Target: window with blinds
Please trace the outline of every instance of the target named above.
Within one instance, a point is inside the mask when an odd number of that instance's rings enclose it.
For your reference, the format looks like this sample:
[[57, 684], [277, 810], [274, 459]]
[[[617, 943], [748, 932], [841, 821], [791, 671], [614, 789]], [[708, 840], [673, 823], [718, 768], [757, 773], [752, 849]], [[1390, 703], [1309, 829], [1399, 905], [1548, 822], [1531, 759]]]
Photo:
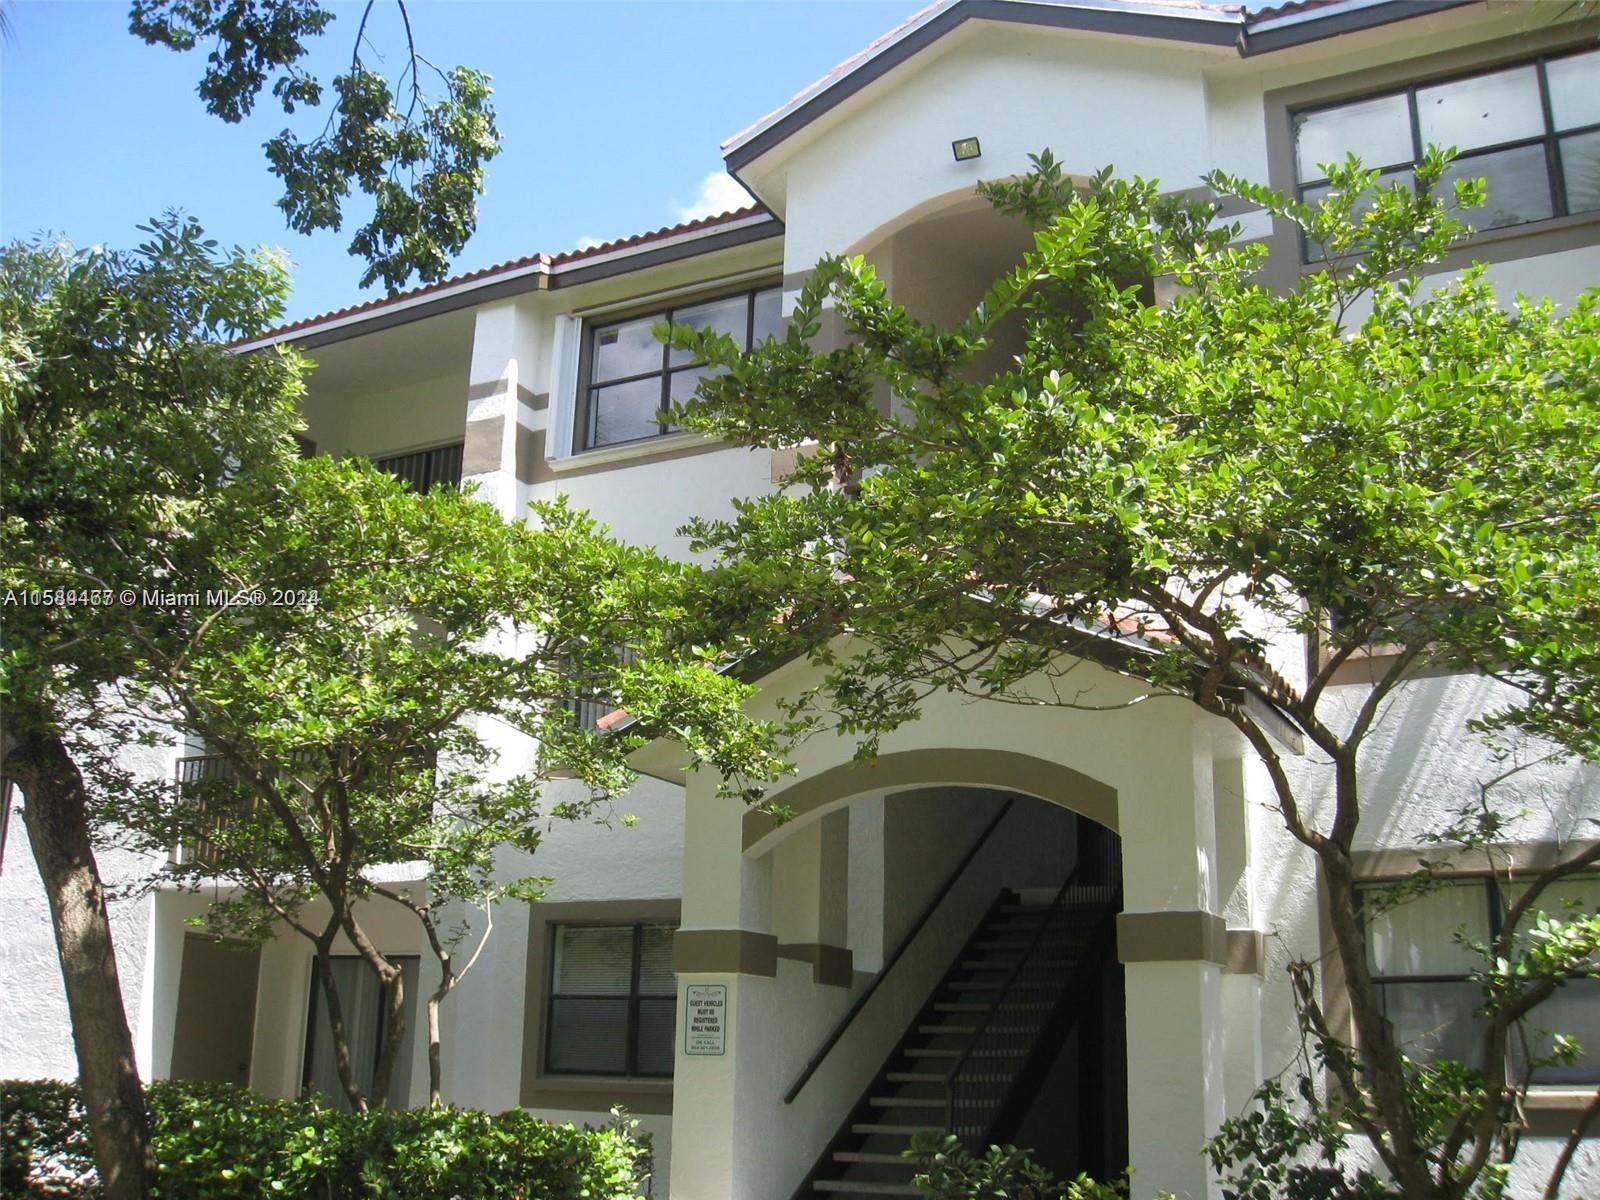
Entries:
[[[1501, 913], [1520, 896], [1521, 888], [1490, 877], [1459, 879], [1391, 908], [1367, 913], [1365, 921], [1370, 966], [1383, 1008], [1404, 1051], [1419, 1063], [1448, 1058], [1482, 1071], [1482, 985], [1474, 975], [1483, 962], [1464, 942], [1484, 943], [1499, 934]], [[1527, 1044], [1514, 1040], [1508, 1067], [1518, 1078], [1526, 1068], [1528, 1051], [1538, 1060], [1550, 1054], [1552, 1031], [1577, 1037], [1584, 1054], [1571, 1064], [1537, 1066], [1531, 1080], [1539, 1084], [1589, 1084], [1600, 1082], [1600, 978], [1573, 976], [1530, 1015]], [[1541, 896], [1539, 907], [1557, 916], [1600, 911], [1600, 876], [1577, 876], [1560, 881]], [[1519, 927], [1525, 932], [1534, 927], [1531, 916]]]
[[552, 957], [546, 1026], [545, 1064], [547, 1073], [670, 1077], [673, 1070], [676, 986], [672, 963], [673, 926], [643, 923], [628, 925], [558, 925], [552, 927]]

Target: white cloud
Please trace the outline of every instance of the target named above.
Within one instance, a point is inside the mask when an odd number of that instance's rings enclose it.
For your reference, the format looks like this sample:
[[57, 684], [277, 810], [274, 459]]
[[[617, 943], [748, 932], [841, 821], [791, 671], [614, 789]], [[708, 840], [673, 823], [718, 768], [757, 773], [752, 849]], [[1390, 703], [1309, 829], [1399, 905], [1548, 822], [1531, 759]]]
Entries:
[[586, 250], [603, 244], [603, 240], [588, 233], [578, 236], [576, 249], [581, 250]]
[[680, 223], [745, 207], [753, 202], [749, 194], [730, 174], [719, 170], [709, 174], [701, 181], [697, 195], [687, 204], [674, 206], [675, 220]]

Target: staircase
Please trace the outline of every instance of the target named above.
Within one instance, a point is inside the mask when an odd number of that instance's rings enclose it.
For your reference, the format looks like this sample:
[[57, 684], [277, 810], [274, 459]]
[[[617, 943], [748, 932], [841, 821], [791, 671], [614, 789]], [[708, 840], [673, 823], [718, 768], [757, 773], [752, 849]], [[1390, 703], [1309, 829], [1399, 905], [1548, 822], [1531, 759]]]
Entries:
[[985, 1146], [998, 1124], [1015, 1122], [1017, 1105], [1027, 1101], [1043, 1069], [1100, 985], [1100, 972], [1112, 941], [1112, 922], [1120, 900], [1117, 882], [1085, 884], [1074, 873], [1049, 904], [1024, 904], [1014, 892], [1003, 891], [795, 1194], [794, 1200], [920, 1195], [911, 1182], [917, 1165], [903, 1154], [915, 1134], [954, 1132], [975, 1152]]

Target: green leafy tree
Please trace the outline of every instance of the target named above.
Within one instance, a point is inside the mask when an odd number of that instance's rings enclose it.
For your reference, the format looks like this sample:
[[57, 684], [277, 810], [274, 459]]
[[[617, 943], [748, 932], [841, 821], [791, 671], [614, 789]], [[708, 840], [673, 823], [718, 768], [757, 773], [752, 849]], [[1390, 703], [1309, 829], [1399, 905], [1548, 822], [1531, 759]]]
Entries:
[[[5, 709], [0, 768], [24, 793], [23, 819], [51, 909], [92, 1141], [108, 1200], [144, 1196], [149, 1164], [146, 1118], [91, 834], [105, 803], [134, 794], [141, 786], [119, 766], [114, 749], [142, 734], [117, 701], [117, 682], [139, 674], [148, 650], [126, 633], [140, 593], [181, 568], [199, 549], [194, 532], [212, 516], [218, 494], [240, 468], [291, 454], [301, 363], [286, 350], [240, 358], [223, 343], [260, 332], [279, 318], [287, 289], [287, 274], [272, 256], [221, 251], [190, 221], [168, 218], [148, 228], [149, 240], [133, 252], [75, 251], [62, 244], [17, 244], [0, 251], [0, 598], [0, 702]], [[155, 613], [145, 631], [151, 644], [170, 645], [182, 632], [179, 621]]]
[[[384, 1103], [407, 1030], [402, 969], [368, 936], [369, 902], [393, 902], [415, 917], [440, 971], [426, 1007], [432, 1103], [442, 1102], [439, 1007], [469, 967], [457, 965], [464, 931], [443, 924], [452, 903], [491, 909], [501, 898], [536, 899], [544, 878], [496, 875], [497, 850], [535, 851], [549, 822], [602, 815], [634, 779], [624, 757], [649, 737], [670, 732], [731, 780], [757, 781], [775, 767], [769, 730], [742, 715], [748, 688], [723, 675], [695, 642], [700, 622], [683, 604], [693, 569], [622, 545], [564, 503], [537, 508], [534, 525], [510, 520], [455, 488], [420, 495], [363, 462], [319, 458], [294, 465], [288, 485], [242, 479], [230, 492], [197, 577], [171, 582], [183, 592], [222, 591], [239, 603], [193, 624], [188, 638], [146, 672], [135, 700], [146, 717], [200, 735], [229, 768], [224, 776], [121, 818], [146, 833], [153, 850], [181, 843], [194, 847], [171, 872], [191, 886], [219, 881], [236, 886], [237, 897], [212, 905], [209, 921], [224, 934], [259, 942], [288, 927], [313, 943], [345, 1097], [357, 1110]], [[386, 1037], [370, 1093], [351, 1066], [331, 951], [342, 934], [383, 983]], [[485, 731], [496, 725], [538, 738], [539, 765], [496, 779], [497, 758]], [[613, 734], [582, 728], [572, 712], [580, 698], [627, 710], [629, 729]], [[425, 893], [384, 882], [384, 866], [422, 863]], [[552, 806], [543, 803], [542, 785], [553, 769], [581, 784]]]
[[[1148, 685], [1150, 696], [1181, 696], [1234, 728], [1260, 760], [1285, 827], [1319, 862], [1356, 1035], [1348, 1044], [1324, 1017], [1306, 963], [1296, 967], [1295, 994], [1318, 1058], [1339, 1081], [1341, 1118], [1368, 1141], [1401, 1195], [1420, 1200], [1492, 1191], [1516, 1149], [1513, 1108], [1523, 1080], [1507, 1078], [1508, 1043], [1532, 1011], [1574, 975], [1595, 973], [1600, 917], [1561, 908], [1558, 881], [1600, 861], [1600, 842], [1532, 877], [1483, 953], [1483, 1074], [1420, 1081], [1378, 1000], [1356, 902], [1353, 845], [1370, 796], [1361, 753], [1395, 693], [1423, 671], [1478, 671], [1505, 684], [1506, 705], [1483, 723], [1542, 734], [1567, 753], [1600, 758], [1600, 383], [1600, 302], [1592, 291], [1566, 313], [1527, 299], [1502, 307], [1478, 267], [1433, 292], [1420, 279], [1464, 233], [1433, 189], [1447, 160], [1435, 151], [1419, 166], [1417, 189], [1383, 188], [1353, 160], [1334, 170], [1331, 195], [1310, 207], [1225, 175], [1208, 182], [1300, 228], [1328, 261], [1282, 292], [1257, 281], [1268, 249], [1239, 241], [1211, 204], [1159, 199], [1153, 184], [1101, 175], [1080, 189], [1046, 153], [1028, 176], [981, 190], [1035, 229], [1034, 247], [959, 326], [938, 329], [911, 317], [862, 258], [826, 258], [801, 293], [787, 336], [744, 354], [723, 335], [674, 329], [674, 344], [725, 367], [674, 420], [748, 445], [808, 447], [786, 490], [691, 531], [720, 561], [717, 603], [759, 652], [810, 655], [825, 671], [805, 710], [858, 738], [865, 757], [934, 692], [1092, 709], [1068, 676], [1087, 654]], [[1329, 689], [1342, 666], [1375, 642], [1393, 648], [1360, 704], [1333, 703]], [[1491, 847], [1507, 814], [1489, 797], [1456, 831], [1467, 850]], [[1025, 329], [1024, 350], [996, 374], [976, 362], [1008, 316]], [[1270, 658], [1308, 641], [1316, 650], [1304, 678], [1286, 679]], [[1292, 769], [1274, 738], [1287, 726], [1317, 757]], [[849, 335], [837, 349], [812, 346], [830, 304]], [[1482, 203], [1482, 183], [1458, 185], [1458, 204]]]
[[[302, 233], [343, 228], [346, 203], [357, 190], [371, 202], [373, 215], [357, 229], [349, 252], [367, 263], [361, 286], [381, 280], [392, 294], [414, 277], [426, 282], [441, 280], [474, 231], [486, 164], [500, 151], [488, 76], [466, 67], [438, 69], [422, 55], [414, 39], [407, 0], [395, 0], [405, 47], [401, 68], [392, 80], [370, 67], [362, 57], [376, 0], [368, 0], [362, 11], [347, 70], [331, 79], [333, 101], [322, 130], [307, 140], [286, 128], [265, 143], [268, 163], [285, 188], [278, 202], [291, 228]], [[198, 92], [208, 112], [232, 124], [249, 116], [267, 85], [286, 114], [322, 106], [325, 85], [304, 66], [313, 39], [322, 35], [336, 15], [316, 0], [133, 0], [130, 30], [148, 43], [182, 51], [211, 46]]]

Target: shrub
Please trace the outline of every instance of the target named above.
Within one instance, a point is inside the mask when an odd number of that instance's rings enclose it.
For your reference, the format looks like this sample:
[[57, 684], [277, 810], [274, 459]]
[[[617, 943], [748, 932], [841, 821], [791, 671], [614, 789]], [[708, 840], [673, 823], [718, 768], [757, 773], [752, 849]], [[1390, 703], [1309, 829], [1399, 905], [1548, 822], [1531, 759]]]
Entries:
[[[323, 1107], [311, 1099], [273, 1100], [230, 1085], [158, 1082], [147, 1090], [158, 1170], [152, 1200], [262, 1200], [304, 1196], [332, 1200], [626, 1200], [643, 1195], [650, 1168], [649, 1144], [618, 1112], [609, 1126], [596, 1128], [549, 1124], [517, 1109], [498, 1114], [451, 1108], [346, 1113]], [[92, 1172], [82, 1111], [73, 1085], [49, 1082], [0, 1084], [0, 1102], [4, 1109], [2, 1194], [94, 1200], [99, 1190]]]
[[1098, 1183], [1084, 1174], [1070, 1181], [1056, 1179], [1047, 1169], [1029, 1160], [1027, 1152], [1012, 1146], [991, 1146], [981, 1159], [968, 1152], [955, 1135], [921, 1134], [914, 1136], [906, 1155], [916, 1159], [920, 1169], [912, 1183], [934, 1200], [1128, 1200], [1127, 1185]]
[[57, 1081], [0, 1081], [0, 1196], [81, 1197], [95, 1194], [94, 1167], [85, 1117], [76, 1086]]

